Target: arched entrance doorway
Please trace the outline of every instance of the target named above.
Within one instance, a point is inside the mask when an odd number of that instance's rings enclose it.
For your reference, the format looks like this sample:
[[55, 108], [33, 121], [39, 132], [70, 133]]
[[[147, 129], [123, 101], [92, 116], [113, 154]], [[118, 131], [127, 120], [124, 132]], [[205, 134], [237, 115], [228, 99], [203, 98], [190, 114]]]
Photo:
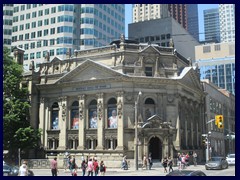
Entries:
[[157, 137], [153, 137], [150, 139], [149, 146], [149, 154], [151, 151], [152, 155], [152, 159], [156, 159], [161, 160], [162, 158], [162, 144], [159, 138]]

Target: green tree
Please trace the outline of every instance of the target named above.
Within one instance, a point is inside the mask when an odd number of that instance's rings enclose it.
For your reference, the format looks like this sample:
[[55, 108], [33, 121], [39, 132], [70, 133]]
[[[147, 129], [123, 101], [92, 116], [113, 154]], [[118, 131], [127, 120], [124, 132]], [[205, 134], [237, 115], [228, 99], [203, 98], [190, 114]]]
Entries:
[[41, 130], [37, 129], [37, 130], [33, 129], [30, 125], [29, 116], [29, 111], [30, 105], [28, 99], [28, 91], [27, 87], [23, 87], [20, 85], [23, 77], [23, 69], [22, 65], [17, 64], [10, 55], [10, 51], [4, 47], [3, 62], [3, 122], [3, 141], [4, 149], [10, 150], [8, 155], [12, 158], [17, 156], [18, 147], [22, 150], [27, 151], [30, 149], [36, 148], [40, 139]]

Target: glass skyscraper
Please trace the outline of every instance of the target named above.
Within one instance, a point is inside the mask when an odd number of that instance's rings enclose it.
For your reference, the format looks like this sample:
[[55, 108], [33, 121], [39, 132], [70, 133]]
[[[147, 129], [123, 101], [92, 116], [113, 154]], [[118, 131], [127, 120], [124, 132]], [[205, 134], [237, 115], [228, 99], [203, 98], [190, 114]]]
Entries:
[[30, 64], [34, 59], [35, 65], [44, 61], [47, 52], [49, 55], [51, 61], [55, 56], [63, 60], [66, 56], [66, 52], [70, 49], [72, 55], [76, 49], [77, 50], [103, 46], [108, 45], [113, 39], [119, 39], [120, 35], [125, 32], [125, 4], [14, 4], [13, 15], [12, 40], [12, 47], [19, 47], [25, 50], [23, 66], [25, 70], [28, 70]]
[[219, 17], [219, 13], [218, 8], [212, 8], [214, 9], [210, 9], [204, 10], [204, 27], [205, 37], [205, 41], [209, 41], [220, 42], [220, 32]]

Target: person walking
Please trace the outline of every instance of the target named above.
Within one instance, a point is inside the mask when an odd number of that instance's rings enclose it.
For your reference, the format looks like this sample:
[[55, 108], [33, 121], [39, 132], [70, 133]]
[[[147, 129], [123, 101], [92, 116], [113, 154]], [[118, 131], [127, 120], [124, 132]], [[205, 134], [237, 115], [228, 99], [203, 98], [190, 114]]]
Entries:
[[168, 160], [166, 156], [165, 156], [162, 163], [164, 168], [164, 174], [166, 172], [167, 174], [167, 170]]
[[27, 161], [23, 161], [23, 162], [19, 169], [19, 173], [18, 176], [28, 176], [28, 172]]
[[99, 168], [99, 166], [96, 158], [93, 163], [93, 167], [95, 175], [96, 176], [98, 176]]
[[178, 166], [178, 170], [181, 170], [182, 168], [182, 160], [181, 155], [182, 154], [178, 153], [177, 162]]
[[127, 156], [124, 156], [122, 162], [122, 167], [121, 168], [125, 170], [128, 170], [127, 160]]
[[106, 167], [103, 161], [101, 161], [100, 164], [100, 175], [103, 176], [105, 175], [106, 171]]
[[194, 150], [193, 157], [194, 166], [197, 166], [197, 154]]
[[75, 157], [73, 157], [72, 161], [70, 163], [70, 171], [72, 176], [77, 176], [77, 169], [78, 167], [75, 161]]
[[87, 170], [88, 172], [88, 176], [91, 176], [89, 175], [93, 176], [93, 163], [91, 157], [88, 162]]
[[149, 170], [151, 170], [153, 164], [152, 159], [151, 153], [149, 153], [148, 160], [149, 166]]
[[146, 155], [144, 155], [142, 165], [143, 163], [142, 168], [142, 169], [145, 168], [147, 169], [147, 159]]
[[58, 171], [57, 164], [57, 158], [56, 157], [52, 160], [51, 160], [50, 164], [52, 176], [57, 176]]
[[172, 169], [173, 164], [173, 160], [172, 159], [170, 155], [168, 159], [169, 173], [171, 169], [173, 173], [173, 167]]
[[82, 175], [83, 176], [85, 176], [87, 165], [86, 161], [83, 159], [82, 164], [81, 162]]

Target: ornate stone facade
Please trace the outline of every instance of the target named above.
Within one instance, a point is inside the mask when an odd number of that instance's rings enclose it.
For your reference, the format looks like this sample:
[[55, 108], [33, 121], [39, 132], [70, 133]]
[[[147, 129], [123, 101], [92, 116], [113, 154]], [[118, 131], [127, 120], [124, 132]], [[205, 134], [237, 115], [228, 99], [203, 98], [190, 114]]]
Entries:
[[203, 125], [203, 105], [204, 95], [198, 74], [194, 67], [189, 67], [189, 62], [176, 54], [173, 48], [160, 47], [153, 44], [132, 44], [122, 40], [115, 44], [105, 47], [79, 51], [74, 51], [74, 55], [65, 60], [60, 60], [56, 58], [50, 62], [41, 63], [39, 71], [26, 74], [26, 78], [32, 75], [36, 80], [30, 85], [36, 87], [38, 93], [31, 95], [39, 99], [40, 106], [32, 106], [32, 121], [39, 122], [39, 126], [43, 131], [41, 142], [47, 154], [53, 153], [62, 156], [66, 152], [80, 156], [95, 156], [105, 161], [108, 166], [119, 167], [124, 154], [133, 163], [135, 147], [135, 103], [139, 91], [143, 92], [138, 101], [137, 108], [139, 161], [151, 151], [153, 159], [161, 159], [165, 156], [175, 156], [178, 151], [187, 152], [195, 150], [201, 154], [201, 136]]

